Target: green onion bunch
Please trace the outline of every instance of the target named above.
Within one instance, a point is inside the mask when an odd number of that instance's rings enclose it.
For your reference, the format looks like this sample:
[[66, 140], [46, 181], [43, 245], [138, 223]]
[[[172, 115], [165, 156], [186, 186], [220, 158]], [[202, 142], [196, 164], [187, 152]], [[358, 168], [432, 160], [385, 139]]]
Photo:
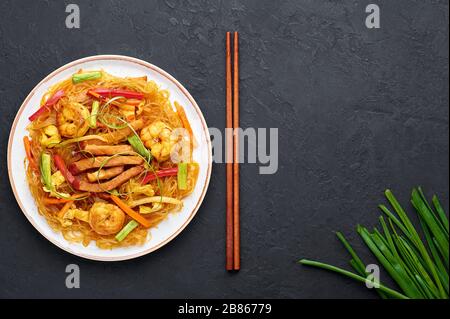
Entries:
[[[399, 289], [395, 290], [380, 282], [375, 289], [382, 298], [409, 299], [449, 299], [449, 221], [437, 197], [433, 197], [430, 205], [420, 187], [412, 190], [411, 202], [419, 220], [420, 231], [415, 227], [406, 213], [390, 190], [386, 190], [385, 194], [392, 208], [390, 209], [384, 205], [378, 205], [384, 215], [379, 217], [379, 227], [374, 227], [371, 231], [365, 227], [358, 225], [357, 232], [372, 253], [397, 285]], [[349, 271], [324, 263], [304, 259], [300, 260], [300, 264], [321, 268], [335, 272], [361, 282], [367, 282], [369, 274], [366, 270], [366, 266], [341, 232], [337, 232], [337, 236], [351, 256], [350, 264], [354, 272]]]

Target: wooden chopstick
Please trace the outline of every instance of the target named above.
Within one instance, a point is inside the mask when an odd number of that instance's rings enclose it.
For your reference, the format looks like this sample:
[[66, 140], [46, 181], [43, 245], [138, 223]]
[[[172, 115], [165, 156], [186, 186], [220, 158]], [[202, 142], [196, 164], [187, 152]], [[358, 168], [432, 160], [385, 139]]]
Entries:
[[232, 63], [231, 48], [231, 33], [227, 31], [226, 36], [226, 183], [226, 270], [240, 270], [240, 218], [239, 169], [239, 93], [239, 39], [238, 32], [234, 32], [233, 59]]
[[232, 164], [233, 156], [233, 146], [232, 129], [233, 125], [232, 116], [232, 77], [231, 54], [231, 36], [230, 32], [227, 32], [226, 37], [226, 130], [225, 134], [226, 138], [226, 209], [226, 270], [233, 270], [234, 253], [233, 238], [234, 234], [233, 229], [233, 168]]
[[233, 137], [233, 212], [233, 234], [234, 270], [240, 270], [240, 214], [239, 181], [239, 137], [238, 133], [239, 125], [239, 39], [238, 32], [234, 32], [234, 49], [233, 47], [234, 54], [233, 63], [234, 67], [233, 74], [233, 126], [234, 133]]

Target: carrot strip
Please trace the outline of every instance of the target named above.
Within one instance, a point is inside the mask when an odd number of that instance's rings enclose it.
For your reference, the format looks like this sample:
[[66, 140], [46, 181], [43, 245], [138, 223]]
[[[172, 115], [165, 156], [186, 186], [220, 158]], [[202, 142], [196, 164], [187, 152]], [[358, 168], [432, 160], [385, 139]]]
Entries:
[[127, 205], [116, 196], [115, 195], [111, 195], [111, 199], [127, 214], [132, 218], [144, 226], [144, 227], [149, 228], [152, 224], [146, 219], [138, 213], [136, 212]]
[[191, 153], [191, 157], [190, 160], [192, 163], [192, 153], [194, 148], [196, 144], [195, 138], [191, 127], [184, 110], [182, 106], [176, 102], [174, 103], [176, 110], [176, 111], [182, 123], [184, 128], [188, 131], [190, 142], [189, 140], [190, 145], [189, 145]]
[[38, 168], [36, 163], [33, 157], [31, 150], [31, 143], [28, 137], [26, 136], [23, 138], [24, 146], [27, 158], [29, 162], [29, 164], [34, 171], [38, 171]]
[[66, 203], [61, 209], [58, 214], [59, 219], [60, 218], [63, 218], [66, 213], [70, 208], [72, 205], [74, 201], [70, 201]]
[[65, 200], [67, 199], [51, 198], [47, 197], [43, 199], [44, 204], [49, 205], [54, 205], [66, 203], [72, 200], [69, 199]]
[[184, 110], [180, 104], [176, 102], [174, 103], [176, 110], [176, 111], [179, 117], [182, 122], [184, 127], [188, 130], [189, 134], [192, 134], [192, 130], [189, 122], [186, 115]]
[[176, 111], [183, 125], [183, 126], [188, 132], [191, 138], [192, 141], [193, 139], [193, 132], [191, 127], [184, 110], [182, 106], [178, 103], [176, 102], [174, 103], [176, 110]]

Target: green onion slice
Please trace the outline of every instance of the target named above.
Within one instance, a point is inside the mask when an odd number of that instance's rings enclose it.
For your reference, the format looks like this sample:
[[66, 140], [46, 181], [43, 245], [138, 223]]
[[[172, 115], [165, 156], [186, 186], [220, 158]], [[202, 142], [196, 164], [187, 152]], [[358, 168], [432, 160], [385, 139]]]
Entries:
[[73, 75], [72, 78], [72, 82], [75, 84], [77, 84], [85, 81], [90, 80], [98, 79], [102, 77], [102, 73], [98, 71], [94, 71], [96, 72], [78, 73]]
[[51, 173], [51, 155], [43, 152], [40, 157], [40, 169], [43, 183], [48, 190], [52, 190], [53, 189]]
[[97, 117], [99, 109], [99, 102], [95, 100], [92, 105], [91, 115], [89, 118], [89, 126], [92, 128], [96, 128], [97, 126]]
[[115, 236], [115, 239], [120, 242], [125, 239], [128, 235], [132, 231], [140, 224], [134, 220], [131, 220], [127, 225], [123, 227], [121, 231]]
[[182, 190], [186, 190], [187, 188], [187, 163], [179, 163], [178, 166], [177, 183], [178, 181], [178, 189]]
[[146, 162], [150, 162], [151, 158], [151, 154], [149, 150], [145, 147], [141, 139], [136, 135], [133, 135], [128, 138], [128, 141], [135, 151], [142, 156], [148, 161]]

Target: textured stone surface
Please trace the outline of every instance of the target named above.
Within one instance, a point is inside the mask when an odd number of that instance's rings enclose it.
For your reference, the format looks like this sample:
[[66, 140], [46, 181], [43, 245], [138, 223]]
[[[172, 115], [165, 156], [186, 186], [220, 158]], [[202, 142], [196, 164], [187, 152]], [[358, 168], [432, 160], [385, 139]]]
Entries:
[[[303, 256], [345, 266], [349, 258], [334, 236], [333, 231], [342, 229], [360, 250], [362, 244], [353, 231], [357, 223], [373, 226], [379, 214], [375, 206], [383, 200], [382, 191], [389, 186], [405, 204], [412, 186], [423, 185], [428, 193], [438, 192], [448, 209], [449, 112], [448, 73], [448, 1], [373, 0], [369, 1], [274, 1], [270, 0], [194, 1], [70, 1], [80, 4], [81, 30], [69, 30], [64, 27], [64, 1], [4, 1], [0, 2], [0, 138], [3, 164], [0, 168], [0, 297], [206, 297], [371, 298], [377, 296], [358, 284], [329, 273], [299, 266], [296, 261]], [[241, 34], [242, 127], [278, 127], [280, 136], [280, 166], [276, 176], [259, 176], [255, 164], [242, 165], [242, 272], [228, 275], [224, 269], [225, 174], [223, 165], [215, 165], [208, 194], [197, 216], [182, 234], [167, 246], [148, 256], [132, 261], [116, 263], [102, 263], [86, 261], [65, 253], [45, 240], [25, 219], [15, 201], [9, 185], [6, 169], [7, 139], [12, 121], [23, 99], [40, 80], [54, 69], [75, 59], [94, 54], [122, 54], [138, 57], [160, 66], [185, 84], [200, 105], [210, 126], [224, 128], [224, 35], [226, 30], [238, 30]], [[369, 30], [364, 26], [365, 6], [373, 1], [381, 6], [381, 30]], [[65, 265], [75, 263], [81, 266], [81, 289], [65, 289]]]

